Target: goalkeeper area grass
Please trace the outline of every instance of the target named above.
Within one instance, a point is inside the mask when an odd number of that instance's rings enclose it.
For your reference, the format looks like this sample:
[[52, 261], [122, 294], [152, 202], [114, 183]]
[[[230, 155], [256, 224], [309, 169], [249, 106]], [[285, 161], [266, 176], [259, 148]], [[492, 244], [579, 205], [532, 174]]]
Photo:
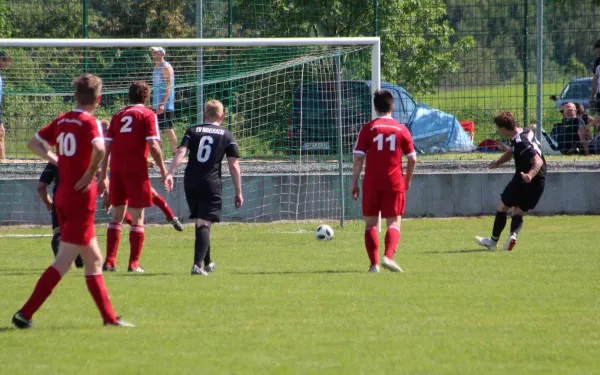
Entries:
[[[474, 244], [473, 235], [490, 235], [493, 217], [468, 219], [419, 219], [402, 221], [402, 242], [396, 257], [406, 273], [367, 274], [368, 260], [363, 247], [362, 224], [352, 221], [345, 230], [329, 222], [337, 232], [331, 242], [316, 242], [313, 231], [318, 224], [223, 225], [212, 228], [212, 252], [218, 271], [207, 277], [190, 277], [194, 236], [192, 226], [180, 234], [169, 227], [148, 227], [141, 263], [147, 274], [126, 273], [128, 254], [127, 228], [123, 232], [119, 257], [120, 271], [104, 276], [117, 313], [138, 325], [136, 329], [105, 328], [87, 291], [81, 270], [72, 269], [34, 318], [34, 329], [20, 332], [9, 325], [12, 314], [27, 300], [37, 279], [52, 260], [49, 238], [0, 238], [0, 374], [61, 373], [105, 374], [110, 373], [176, 374], [191, 373], [232, 374], [322, 373], [327, 374], [378, 373], [401, 374], [552, 374], [597, 373], [600, 348], [600, 293], [597, 231], [600, 217], [527, 217], [514, 252], [485, 251]], [[99, 238], [104, 249], [105, 236]]]

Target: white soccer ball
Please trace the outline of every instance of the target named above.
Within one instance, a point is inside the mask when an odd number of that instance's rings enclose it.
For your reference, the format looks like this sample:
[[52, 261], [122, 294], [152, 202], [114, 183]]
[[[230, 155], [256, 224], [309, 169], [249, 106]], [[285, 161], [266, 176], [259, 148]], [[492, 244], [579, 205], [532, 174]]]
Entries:
[[325, 241], [329, 241], [333, 239], [334, 233], [333, 229], [328, 225], [320, 225], [316, 230], [316, 239], [318, 240]]

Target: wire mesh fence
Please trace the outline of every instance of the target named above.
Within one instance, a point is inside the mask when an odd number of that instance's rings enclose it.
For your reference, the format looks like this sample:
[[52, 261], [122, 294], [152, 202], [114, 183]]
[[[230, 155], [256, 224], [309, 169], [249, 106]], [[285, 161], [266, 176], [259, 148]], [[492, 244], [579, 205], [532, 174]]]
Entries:
[[[541, 125], [547, 136], [542, 138], [546, 152], [560, 158], [588, 160], [594, 157], [577, 156], [598, 152], [592, 93], [596, 54], [593, 43], [600, 37], [600, 25], [596, 21], [600, 13], [596, 0], [545, 0], [543, 18], [543, 73], [538, 75], [536, 47], [536, 6], [540, 0], [479, 0], [363, 1], [325, 2], [313, 0], [176, 0], [166, 1], [136, 0], [49, 0], [34, 2], [23, 0], [6, 0], [0, 4], [0, 38], [178, 38], [311, 37], [376, 35], [382, 37], [382, 81], [403, 88], [405, 101], [411, 101], [406, 120], [411, 125], [412, 112], [433, 116], [441, 111], [449, 115], [432, 130], [428, 126], [432, 121], [415, 122], [411, 129], [415, 137], [423, 137], [421, 152], [434, 158], [457, 159], [490, 159], [501, 148], [492, 118], [500, 110], [512, 110], [521, 126]], [[7, 157], [14, 157], [23, 152], [16, 134], [7, 132]], [[4, 87], [4, 102], [8, 109], [16, 94], [15, 87], [8, 81]], [[543, 118], [537, 119], [537, 82], [541, 77]], [[233, 102], [234, 90], [225, 84], [220, 94], [227, 101]], [[582, 105], [584, 110], [560, 112], [561, 107], [569, 102]], [[14, 64], [0, 74], [8, 77], [20, 69]], [[448, 135], [427, 138], [433, 130]], [[27, 124], [21, 120], [22, 126], [38, 126], [42, 124]], [[453, 135], [460, 132], [459, 142]], [[11, 126], [5, 115], [7, 129]]]

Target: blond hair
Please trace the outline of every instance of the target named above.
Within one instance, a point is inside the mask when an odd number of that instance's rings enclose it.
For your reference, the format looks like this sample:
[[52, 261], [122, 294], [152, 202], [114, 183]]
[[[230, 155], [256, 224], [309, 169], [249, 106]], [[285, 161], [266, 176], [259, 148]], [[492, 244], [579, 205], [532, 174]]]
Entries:
[[223, 105], [220, 101], [216, 100], [209, 100], [204, 106], [204, 119], [211, 121], [221, 120], [220, 119], [224, 113], [224, 109]]

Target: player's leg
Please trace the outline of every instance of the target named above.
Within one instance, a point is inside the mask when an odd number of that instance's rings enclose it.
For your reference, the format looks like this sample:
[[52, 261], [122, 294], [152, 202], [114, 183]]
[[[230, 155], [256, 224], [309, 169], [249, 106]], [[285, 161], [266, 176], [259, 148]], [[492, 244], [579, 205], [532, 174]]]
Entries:
[[545, 180], [536, 180], [528, 184], [523, 184], [522, 190], [520, 195], [520, 199], [517, 205], [513, 207], [511, 224], [510, 229], [510, 234], [502, 250], [512, 251], [517, 243], [517, 237], [523, 225], [523, 218], [527, 212], [535, 208], [540, 200], [545, 188]]
[[107, 231], [107, 249], [105, 262], [103, 266], [103, 270], [112, 272], [116, 271], [116, 260], [120, 239], [123, 219], [127, 210], [127, 205], [118, 205], [120, 206], [113, 207], [111, 219]]
[[168, 222], [178, 231], [183, 231], [183, 227], [168, 205], [166, 201], [162, 196], [158, 194], [155, 189], [152, 188], [152, 203], [162, 211], [165, 216], [167, 222]]
[[144, 208], [130, 208], [132, 219], [132, 223], [129, 235], [130, 247], [130, 256], [128, 270], [130, 272], [136, 272], [143, 273], [144, 269], [139, 264], [145, 238], [144, 225]]
[[210, 244], [209, 244], [207, 252], [203, 262], [204, 264], [204, 270], [207, 272], [215, 272], [216, 264], [216, 263], [212, 261], [211, 256], [211, 249]]
[[195, 241], [194, 264], [192, 268], [191, 275], [207, 275], [207, 273], [202, 267], [202, 263], [205, 258], [207, 253], [210, 246], [210, 229], [213, 222], [203, 219], [195, 219]]
[[523, 223], [523, 216], [525, 215], [525, 211], [522, 210], [518, 207], [514, 207], [512, 211], [512, 218], [510, 228], [510, 233], [508, 238], [502, 250], [508, 251], [512, 251], [517, 241], [517, 237], [522, 227]]
[[39, 309], [51, 294], [62, 278], [68, 272], [81, 247], [75, 244], [69, 243], [63, 241], [60, 244], [58, 253], [53, 264], [47, 268], [38, 281], [35, 286], [32, 294], [28, 300], [18, 312], [14, 315], [12, 320], [13, 324], [19, 328], [30, 328], [32, 317]]
[[395, 262], [393, 258], [397, 248], [400, 241], [401, 233], [400, 224], [401, 226], [401, 216], [394, 217], [386, 217], [387, 229], [385, 239], [385, 251], [384, 256], [382, 259], [382, 266], [388, 269], [393, 272], [403, 272], [400, 266]]
[[498, 204], [491, 237], [487, 238], [476, 236], [475, 239], [476, 243], [489, 249], [496, 249], [498, 241], [507, 223], [507, 213], [510, 207], [515, 207], [518, 205], [522, 191], [522, 183], [516, 179], [512, 179], [501, 194], [501, 200]]
[[362, 212], [365, 222], [364, 244], [370, 263], [369, 272], [379, 272], [379, 256], [378, 252], [379, 248], [379, 242], [377, 226], [379, 219], [380, 195], [378, 191], [363, 184], [362, 207]]
[[97, 307], [103, 320], [104, 325], [110, 325], [128, 327], [133, 327], [133, 325], [119, 319], [116, 315], [108, 294], [104, 281], [102, 271], [103, 263], [101, 251], [97, 239], [93, 237], [88, 246], [81, 247], [81, 252], [85, 261], [85, 276], [87, 288]]
[[132, 224], [132, 217], [128, 210], [125, 210], [124, 217], [124, 218], [123, 222], [129, 225], [130, 227]]
[[56, 259], [56, 257], [58, 253], [60, 242], [60, 228], [58, 227], [53, 229], [53, 235], [51, 241], [51, 247], [54, 255]]

